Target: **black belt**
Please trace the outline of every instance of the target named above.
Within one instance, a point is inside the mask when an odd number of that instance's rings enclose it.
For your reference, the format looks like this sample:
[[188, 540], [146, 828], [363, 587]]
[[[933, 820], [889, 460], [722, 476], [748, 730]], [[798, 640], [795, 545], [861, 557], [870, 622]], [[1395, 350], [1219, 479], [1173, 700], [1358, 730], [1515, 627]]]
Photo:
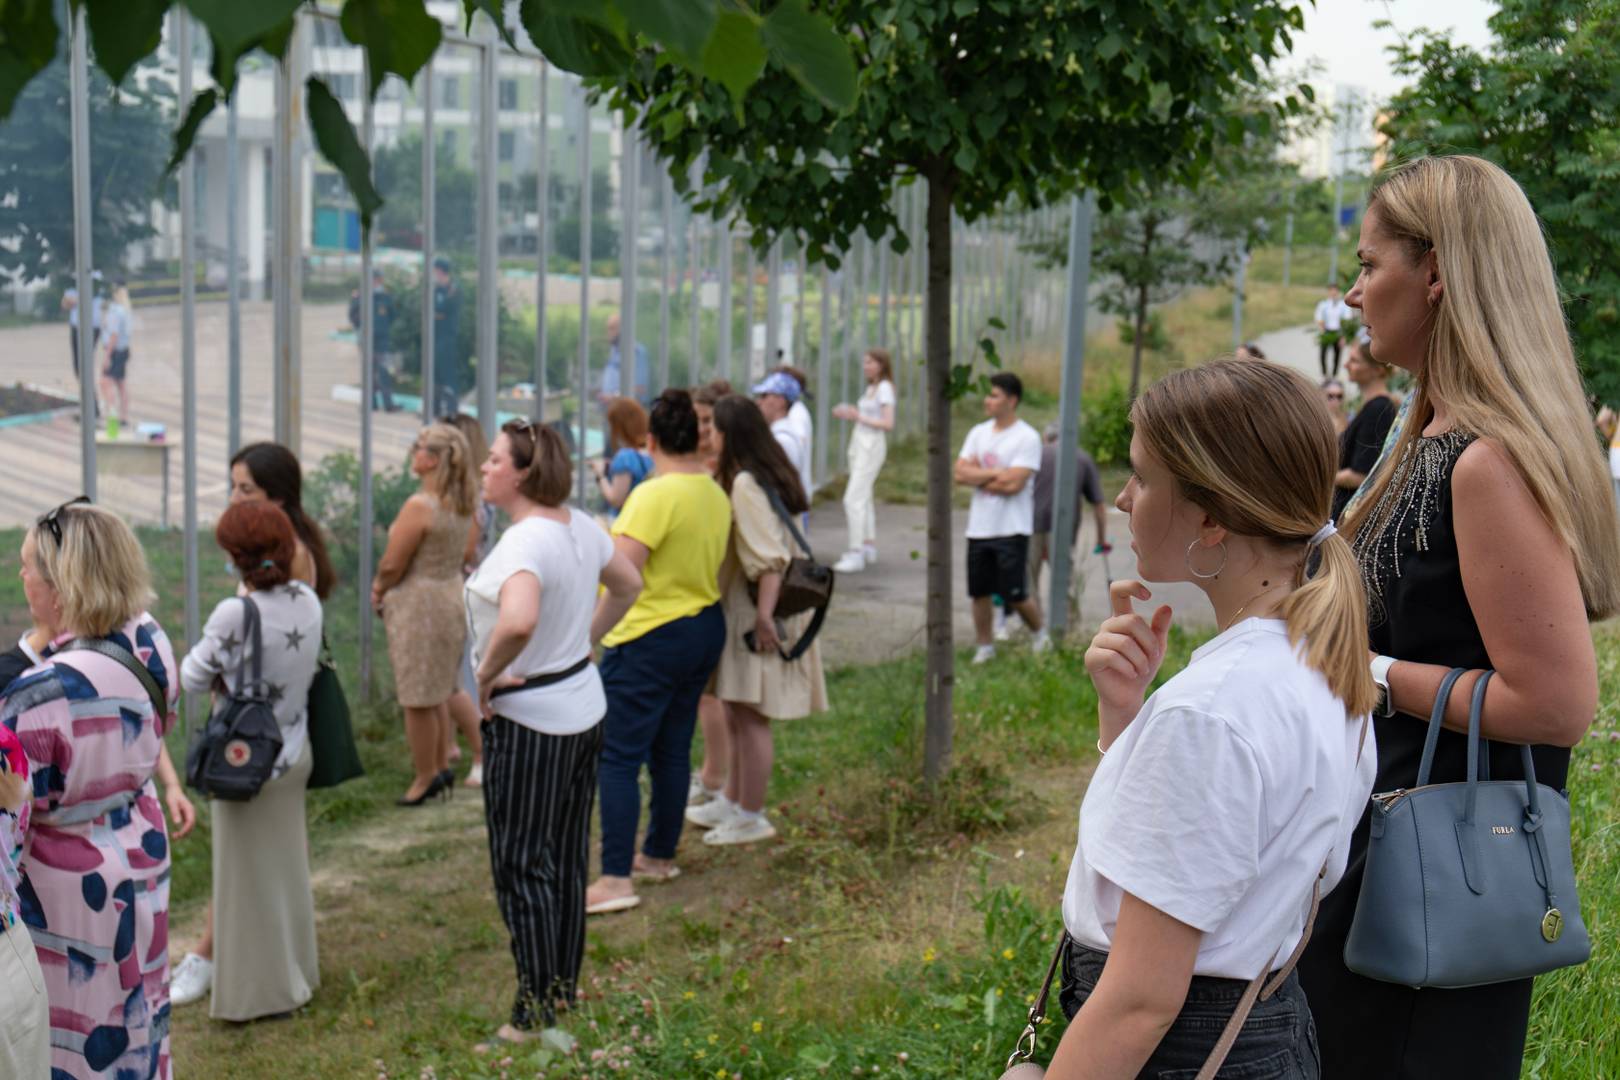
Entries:
[[520, 684], [493, 689], [490, 695], [492, 699], [503, 695], [521, 692], [550, 685], [572, 677], [587, 668], [592, 658], [588, 655], [566, 669], [560, 671], [529, 676]]

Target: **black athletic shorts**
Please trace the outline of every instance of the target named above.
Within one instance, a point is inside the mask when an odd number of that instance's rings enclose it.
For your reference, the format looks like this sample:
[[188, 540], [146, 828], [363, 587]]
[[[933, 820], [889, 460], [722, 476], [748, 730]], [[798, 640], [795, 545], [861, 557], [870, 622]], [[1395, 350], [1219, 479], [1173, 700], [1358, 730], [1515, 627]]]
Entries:
[[967, 559], [968, 596], [975, 598], [999, 595], [1006, 603], [1019, 603], [1029, 598], [1026, 568], [1029, 537], [1022, 535], [968, 540]]
[[107, 368], [103, 371], [106, 376], [116, 381], [121, 381], [125, 379], [127, 365], [129, 358], [129, 349], [116, 349], [109, 352]]

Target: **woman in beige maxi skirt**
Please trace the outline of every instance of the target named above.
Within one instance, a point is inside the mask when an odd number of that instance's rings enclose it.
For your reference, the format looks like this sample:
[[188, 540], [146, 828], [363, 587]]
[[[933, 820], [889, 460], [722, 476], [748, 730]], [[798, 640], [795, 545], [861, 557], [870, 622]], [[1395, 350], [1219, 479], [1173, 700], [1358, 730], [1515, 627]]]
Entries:
[[809, 716], [828, 708], [818, 642], [791, 663], [781, 655], [799, 639], [812, 617], [808, 611], [784, 620], [764, 617], [748, 591], [752, 581], [763, 604], [774, 605], [781, 578], [794, 555], [803, 554], [782, 516], [773, 509], [765, 485], [770, 485], [790, 516], [806, 511], [807, 501], [795, 471], [754, 402], [732, 394], [715, 405], [716, 442], [722, 445], [716, 479], [731, 493], [733, 528], [720, 578], [727, 635], [716, 677], [715, 695], [726, 704], [731, 750], [727, 783], [723, 796], [687, 811], [687, 820], [710, 829], [703, 840], [712, 845], [744, 844], [772, 838], [776, 832], [764, 813], [765, 795], [774, 758], [772, 722]]

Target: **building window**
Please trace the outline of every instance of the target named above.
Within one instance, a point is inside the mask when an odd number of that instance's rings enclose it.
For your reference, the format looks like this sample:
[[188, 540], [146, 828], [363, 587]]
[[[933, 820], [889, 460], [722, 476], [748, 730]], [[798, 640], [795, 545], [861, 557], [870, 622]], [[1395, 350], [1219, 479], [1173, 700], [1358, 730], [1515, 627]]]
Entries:
[[459, 79], [453, 76], [448, 76], [442, 80], [441, 106], [448, 109], [460, 108]]
[[458, 132], [454, 130], [448, 130], [443, 132], [441, 136], [444, 153], [453, 159], [457, 157], [458, 145]]
[[499, 106], [500, 110], [515, 111], [518, 107], [518, 85], [516, 79], [500, 79], [499, 84]]
[[507, 131], [501, 131], [498, 137], [498, 147], [499, 161], [508, 162], [513, 160], [515, 156], [516, 137], [515, 132]]

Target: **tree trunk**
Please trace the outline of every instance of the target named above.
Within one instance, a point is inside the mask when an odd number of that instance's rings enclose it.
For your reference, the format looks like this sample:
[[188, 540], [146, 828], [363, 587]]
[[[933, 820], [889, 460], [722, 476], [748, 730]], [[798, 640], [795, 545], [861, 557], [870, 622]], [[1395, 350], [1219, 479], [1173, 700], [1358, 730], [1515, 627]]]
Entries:
[[952, 360], [950, 353], [950, 301], [952, 277], [951, 223], [952, 187], [948, 164], [931, 169], [928, 179], [926, 320], [927, 494], [926, 657], [924, 776], [931, 789], [942, 777], [948, 765], [952, 744], [954, 670], [951, 555], [953, 540], [951, 516], [952, 477], [949, 386]]
[[[1139, 393], [1142, 354], [1144, 347], [1144, 337], [1149, 301], [1149, 285], [1145, 282], [1139, 286], [1135, 310], [1135, 324], [1129, 401], [1134, 402]], [[1143, 242], [1141, 246], [1141, 256], [1144, 273], [1150, 265], [1157, 223], [1150, 213], [1143, 218]]]

